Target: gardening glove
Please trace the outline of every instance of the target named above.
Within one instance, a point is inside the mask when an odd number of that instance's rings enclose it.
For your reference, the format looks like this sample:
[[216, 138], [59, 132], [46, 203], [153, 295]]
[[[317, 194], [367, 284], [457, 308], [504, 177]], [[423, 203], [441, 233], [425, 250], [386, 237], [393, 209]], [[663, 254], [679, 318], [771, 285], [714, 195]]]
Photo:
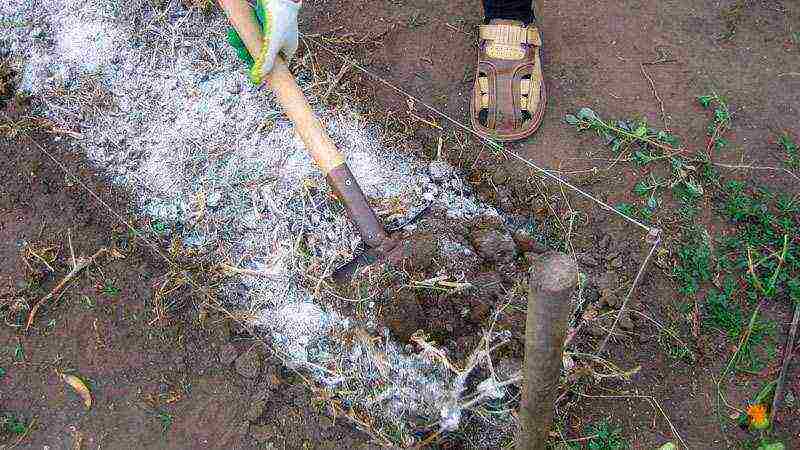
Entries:
[[298, 14], [303, 0], [257, 0], [263, 10], [265, 15], [262, 25], [262, 29], [264, 37], [264, 46], [251, 71], [251, 78], [260, 83], [264, 76], [271, 72], [278, 54], [282, 52], [288, 61], [292, 59], [299, 45]]

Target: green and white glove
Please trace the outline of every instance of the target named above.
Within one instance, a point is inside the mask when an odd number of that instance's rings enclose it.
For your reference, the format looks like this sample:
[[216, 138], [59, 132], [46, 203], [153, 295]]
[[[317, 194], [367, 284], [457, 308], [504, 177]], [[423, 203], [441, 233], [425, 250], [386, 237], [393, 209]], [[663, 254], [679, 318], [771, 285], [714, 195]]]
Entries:
[[264, 77], [273, 69], [275, 61], [279, 53], [283, 53], [287, 61], [291, 60], [296, 52], [299, 44], [298, 13], [303, 0], [258, 0], [258, 3], [264, 14], [264, 19], [261, 24], [264, 38], [264, 45], [251, 70], [250, 77], [253, 82], [260, 84]]

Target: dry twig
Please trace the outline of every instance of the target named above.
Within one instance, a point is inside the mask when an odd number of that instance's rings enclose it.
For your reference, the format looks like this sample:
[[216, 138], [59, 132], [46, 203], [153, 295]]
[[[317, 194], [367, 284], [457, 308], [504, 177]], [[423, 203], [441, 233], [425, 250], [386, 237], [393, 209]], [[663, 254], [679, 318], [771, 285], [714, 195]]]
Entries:
[[773, 401], [771, 409], [769, 422], [772, 423], [777, 409], [780, 405], [786, 373], [793, 354], [793, 350], [798, 326], [798, 322], [800, 322], [800, 302], [796, 302], [794, 312], [793, 319], [787, 340], [784, 357], [779, 377], [775, 389]]
[[61, 293], [66, 286], [86, 268], [95, 262], [97, 258], [98, 258], [108, 250], [104, 248], [102, 248], [93, 255], [89, 259], [79, 258], [75, 261], [72, 269], [64, 278], [61, 282], [46, 295], [33, 305], [29, 314], [28, 317], [25, 330], [26, 332], [30, 329], [38, 309], [47, 301]]

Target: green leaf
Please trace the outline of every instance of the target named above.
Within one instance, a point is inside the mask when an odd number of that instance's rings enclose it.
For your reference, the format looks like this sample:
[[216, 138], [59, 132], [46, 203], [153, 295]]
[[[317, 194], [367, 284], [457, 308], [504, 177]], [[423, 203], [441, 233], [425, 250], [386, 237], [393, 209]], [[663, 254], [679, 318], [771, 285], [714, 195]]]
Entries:
[[565, 121], [570, 124], [573, 125], [577, 124], [579, 121], [579, 120], [576, 116], [571, 114], [567, 114], [565, 117]]
[[614, 209], [623, 214], [629, 216], [636, 216], [636, 209], [631, 203], [621, 202], [614, 206]]
[[641, 123], [634, 133], [634, 135], [638, 137], [642, 137], [646, 136], [648, 129], [647, 125], [645, 123]]
[[580, 119], [592, 121], [593, 120], [597, 120], [599, 119], [595, 112], [591, 109], [586, 107], [582, 107], [577, 113], [577, 117]]
[[785, 447], [783, 443], [777, 442], [775, 443], [767, 444], [765, 443], [760, 445], [757, 450], [785, 450]]
[[0, 368], [0, 378], [1, 378], [5, 377], [6, 373], [7, 373], [5, 369], [1, 367]]
[[661, 446], [658, 450], [677, 450], [677, 445], [671, 442], [670, 442]]
[[714, 96], [710, 95], [704, 95], [702, 96], [698, 96], [697, 99], [701, 106], [705, 108], [708, 108], [714, 98]]
[[650, 188], [644, 181], [640, 180], [634, 187], [633, 192], [636, 194], [640, 196], [645, 196], [649, 194], [650, 190]]

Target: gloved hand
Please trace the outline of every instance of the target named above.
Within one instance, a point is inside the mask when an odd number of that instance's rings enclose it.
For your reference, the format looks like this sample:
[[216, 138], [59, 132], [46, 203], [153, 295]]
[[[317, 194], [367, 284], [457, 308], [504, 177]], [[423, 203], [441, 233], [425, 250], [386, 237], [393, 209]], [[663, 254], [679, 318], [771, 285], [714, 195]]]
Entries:
[[265, 15], [265, 19], [262, 25], [265, 41], [265, 45], [255, 62], [251, 72], [251, 77], [260, 82], [266, 74], [272, 71], [277, 56], [281, 51], [288, 61], [292, 59], [298, 47], [299, 42], [298, 19], [298, 13], [303, 1], [285, 0], [258, 0], [263, 8]]

